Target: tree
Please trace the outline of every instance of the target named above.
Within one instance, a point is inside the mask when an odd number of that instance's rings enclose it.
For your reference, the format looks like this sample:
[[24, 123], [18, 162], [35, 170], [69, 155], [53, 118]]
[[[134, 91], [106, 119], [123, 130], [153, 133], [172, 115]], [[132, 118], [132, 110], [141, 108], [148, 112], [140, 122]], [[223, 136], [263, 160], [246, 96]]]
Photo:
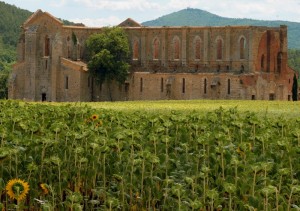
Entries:
[[10, 72], [11, 72], [12, 64], [10, 64], [4, 63], [0, 61], [0, 99], [7, 99], [8, 97], [8, 80]]
[[292, 93], [292, 97], [293, 101], [297, 101], [298, 99], [298, 82], [296, 74], [294, 74], [293, 80]]
[[89, 37], [86, 42], [89, 55], [88, 68], [91, 75], [101, 84], [105, 82], [107, 83], [110, 97], [112, 101], [111, 86], [112, 81], [116, 81], [120, 83], [124, 83], [128, 75], [129, 66], [128, 62], [130, 53], [128, 39], [125, 33], [122, 28], [116, 27], [104, 27], [102, 33], [94, 34]]

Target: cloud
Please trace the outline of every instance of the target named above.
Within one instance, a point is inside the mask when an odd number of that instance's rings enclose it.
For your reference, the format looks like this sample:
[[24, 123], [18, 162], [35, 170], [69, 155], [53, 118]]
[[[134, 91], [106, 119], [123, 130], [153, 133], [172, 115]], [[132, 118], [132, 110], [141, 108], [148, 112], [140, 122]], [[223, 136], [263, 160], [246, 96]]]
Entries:
[[78, 3], [79, 3], [84, 6], [86, 6], [92, 8], [100, 9], [117, 10], [133, 10], [135, 9], [145, 11], [143, 10], [155, 9], [160, 8], [159, 3], [153, 3], [153, 1], [141, 0], [73, 0]]
[[58, 0], [54, 0], [50, 2], [50, 6], [57, 7], [62, 7], [66, 5], [67, 1], [68, 0], [60, 0], [56, 1]]
[[87, 26], [92, 27], [112, 26], [114, 26], [120, 24], [120, 23], [125, 20], [121, 20], [119, 17], [113, 16], [109, 16], [111, 17], [103, 18], [94, 18], [96, 19], [88, 18], [79, 18], [71, 19], [70, 21], [77, 23], [82, 23]]

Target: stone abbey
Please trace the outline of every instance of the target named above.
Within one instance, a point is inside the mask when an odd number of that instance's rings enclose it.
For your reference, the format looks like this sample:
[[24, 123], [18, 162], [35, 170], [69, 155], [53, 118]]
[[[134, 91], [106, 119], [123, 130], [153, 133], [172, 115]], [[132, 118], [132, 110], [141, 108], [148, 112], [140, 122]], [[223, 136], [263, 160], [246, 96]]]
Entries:
[[107, 84], [98, 85], [89, 74], [85, 57], [86, 53], [85, 42], [92, 33], [101, 33], [102, 28], [93, 28], [80, 25], [72, 26], [67, 26], [49, 13], [38, 10], [22, 25], [22, 31], [17, 49], [18, 59], [13, 68], [9, 83], [9, 98], [31, 101], [106, 101], [111, 99], [115, 101], [136, 100], [160, 100], [217, 99], [272, 100], [291, 100], [294, 71], [287, 64], [287, 26], [271, 27], [252, 26], [198, 27], [149, 27], [143, 26], [131, 19], [127, 19], [118, 26], [123, 27], [128, 36], [131, 51], [130, 68], [130, 73], [124, 84], [112, 83], [110, 97]]

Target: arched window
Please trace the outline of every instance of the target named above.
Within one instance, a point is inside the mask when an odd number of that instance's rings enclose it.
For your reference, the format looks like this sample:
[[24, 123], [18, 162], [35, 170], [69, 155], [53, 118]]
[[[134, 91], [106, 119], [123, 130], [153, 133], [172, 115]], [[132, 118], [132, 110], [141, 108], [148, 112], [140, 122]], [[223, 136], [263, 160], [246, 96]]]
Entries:
[[178, 36], [174, 37], [173, 42], [173, 51], [174, 59], [178, 60], [180, 57], [180, 42], [178, 37], [176, 37]]
[[245, 67], [244, 69], [244, 65], [241, 65], [241, 71], [240, 69], [241, 73], [244, 73]]
[[196, 36], [194, 44], [194, 49], [195, 59], [199, 60], [201, 57], [201, 40], [198, 36], [197, 38]]
[[277, 56], [277, 72], [280, 73], [282, 68], [282, 54], [280, 51]]
[[204, 94], [208, 93], [207, 92], [207, 79], [205, 77], [204, 82]]
[[153, 42], [153, 59], [156, 60], [159, 58], [159, 46], [160, 44], [158, 38], [155, 38]]
[[265, 58], [264, 53], [261, 57], [261, 70], [264, 70], [265, 63], [264, 65], [265, 61]]
[[139, 44], [138, 40], [135, 40], [133, 44], [133, 58], [134, 60], [138, 60], [139, 58]]
[[143, 92], [143, 78], [140, 78], [140, 92]]
[[230, 79], [228, 79], [227, 84], [227, 94], [230, 95], [231, 91], [231, 83]]
[[218, 39], [216, 45], [217, 43], [217, 60], [222, 60], [223, 46], [222, 38], [221, 40], [220, 38]]
[[50, 39], [47, 35], [45, 38], [45, 53], [44, 51], [45, 54], [43, 55], [48, 56], [50, 55]]
[[182, 81], [182, 93], [185, 93], [185, 78], [183, 78]]
[[245, 39], [243, 36], [240, 40], [240, 59], [245, 59]]

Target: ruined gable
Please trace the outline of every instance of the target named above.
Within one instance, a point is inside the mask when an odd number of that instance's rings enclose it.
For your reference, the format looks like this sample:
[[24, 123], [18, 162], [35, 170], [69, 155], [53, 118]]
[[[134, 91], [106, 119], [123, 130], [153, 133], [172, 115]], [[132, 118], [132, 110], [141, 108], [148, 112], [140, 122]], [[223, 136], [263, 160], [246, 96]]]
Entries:
[[120, 27], [141, 27], [142, 25], [130, 18], [127, 19], [118, 25]]

